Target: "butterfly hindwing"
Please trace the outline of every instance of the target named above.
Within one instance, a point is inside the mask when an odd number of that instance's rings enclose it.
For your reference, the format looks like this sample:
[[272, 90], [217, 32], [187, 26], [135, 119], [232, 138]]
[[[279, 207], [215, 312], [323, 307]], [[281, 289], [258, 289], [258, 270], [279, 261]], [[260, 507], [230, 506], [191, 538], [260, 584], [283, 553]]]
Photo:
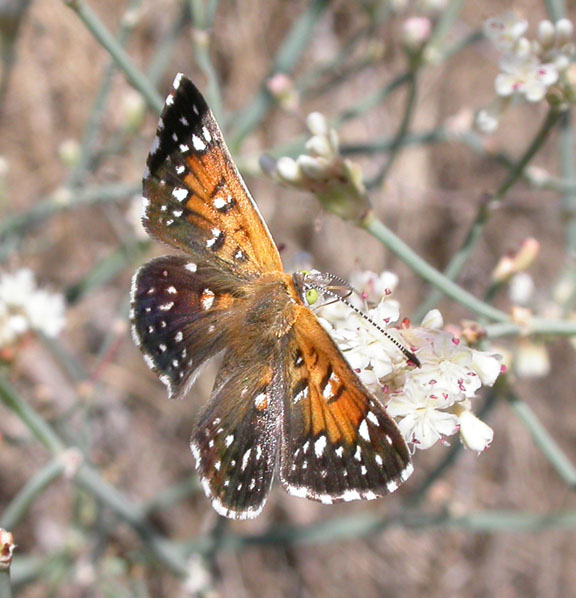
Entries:
[[191, 446], [204, 490], [218, 513], [231, 518], [244, 519], [256, 517], [262, 509], [267, 499], [273, 478], [277, 452], [279, 424], [279, 406], [277, 382], [268, 360], [239, 358], [231, 350], [223, 357], [223, 364], [208, 404], [197, 423], [191, 441]]
[[284, 364], [286, 385], [284, 400], [283, 427], [280, 472], [281, 481], [289, 493], [327, 503], [360, 499], [371, 499], [393, 492], [412, 472], [408, 449], [396, 425], [375, 398], [362, 384], [314, 314], [302, 306], [295, 326], [289, 336]]
[[153, 237], [198, 258], [218, 255], [222, 264], [243, 277], [249, 277], [265, 271], [282, 270], [279, 256], [266, 225], [259, 214], [258, 210], [232, 160], [219, 128], [203, 97], [189, 79], [180, 74], [175, 79], [172, 92], [168, 95], [158, 126], [155, 141], [147, 160], [147, 172], [143, 180], [145, 208], [143, 219], [144, 226]]
[[156, 371], [168, 389], [171, 397], [180, 397], [191, 384], [204, 362], [226, 348], [233, 325], [236, 321], [235, 306], [242, 287], [232, 274], [207, 264], [197, 263], [187, 257], [175, 256], [165, 256], [151, 261], [140, 268], [134, 276], [132, 286], [132, 318], [134, 339], [141, 349], [149, 366]]

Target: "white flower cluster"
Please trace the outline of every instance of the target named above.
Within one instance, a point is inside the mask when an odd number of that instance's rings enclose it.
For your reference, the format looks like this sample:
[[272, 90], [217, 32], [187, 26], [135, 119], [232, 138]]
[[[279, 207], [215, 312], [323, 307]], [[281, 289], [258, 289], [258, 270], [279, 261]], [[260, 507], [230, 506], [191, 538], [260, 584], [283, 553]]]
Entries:
[[65, 323], [65, 304], [63, 296], [38, 288], [32, 271], [28, 269], [22, 269], [14, 273], [6, 273], [0, 274], [0, 348], [11, 345], [30, 330], [40, 331], [49, 336], [56, 336], [62, 329]]
[[536, 39], [530, 40], [524, 35], [528, 28], [528, 22], [518, 17], [513, 13], [508, 13], [502, 17], [487, 19], [484, 28], [484, 33], [492, 42], [501, 55], [499, 63], [500, 71], [495, 80], [495, 89], [498, 99], [490, 106], [478, 112], [477, 123], [480, 130], [486, 133], [492, 132], [497, 128], [499, 117], [513, 97], [521, 97], [532, 103], [541, 101], [553, 85], [566, 82], [568, 70], [574, 58], [575, 48], [573, 37], [573, 25], [569, 19], [559, 19], [555, 24], [547, 20], [539, 23]]
[[[399, 320], [399, 304], [389, 296], [398, 281], [394, 274], [384, 272], [380, 277], [370, 271], [353, 277], [353, 286], [359, 291], [359, 298], [350, 297], [346, 299], [360, 309], [366, 302], [376, 303], [376, 307], [365, 311], [372, 323], [339, 301], [322, 307], [318, 310], [323, 323], [335, 340], [356, 372], [371, 391], [387, 400], [387, 412], [398, 421], [399, 427], [407, 442], [420, 449], [426, 449], [458, 432], [465, 447], [480, 452], [486, 449], [492, 441], [493, 432], [489, 426], [477, 418], [471, 411], [472, 400], [482, 385], [492, 386], [501, 371], [500, 356], [468, 347], [462, 341], [443, 329], [443, 321], [439, 310], [430, 311], [419, 328], [404, 323], [398, 328], [391, 327]], [[411, 349], [419, 359], [422, 367], [414, 367], [392, 342], [383, 337], [382, 330]]]

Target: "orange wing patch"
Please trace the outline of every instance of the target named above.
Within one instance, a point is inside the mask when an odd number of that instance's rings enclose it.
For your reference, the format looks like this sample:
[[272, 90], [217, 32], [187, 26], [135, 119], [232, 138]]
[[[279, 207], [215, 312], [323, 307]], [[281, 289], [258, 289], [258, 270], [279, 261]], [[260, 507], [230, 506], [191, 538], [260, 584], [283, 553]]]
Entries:
[[187, 78], [176, 78], [173, 92], [168, 97], [158, 125], [156, 139], [147, 161], [148, 170], [144, 179], [145, 212], [143, 221], [148, 231], [153, 237], [195, 256], [200, 261], [213, 261], [214, 256], [219, 258], [220, 267], [226, 267], [245, 278], [266, 271], [282, 271], [281, 260], [267, 227], [233, 162], [214, 118], [202, 96]]
[[285, 375], [287, 388], [284, 396], [283, 439], [280, 476], [283, 484], [289, 493], [327, 503], [360, 499], [372, 499], [394, 491], [412, 472], [408, 449], [397, 427], [374, 396], [364, 387], [315, 315], [303, 306], [297, 306], [298, 316], [288, 342]]

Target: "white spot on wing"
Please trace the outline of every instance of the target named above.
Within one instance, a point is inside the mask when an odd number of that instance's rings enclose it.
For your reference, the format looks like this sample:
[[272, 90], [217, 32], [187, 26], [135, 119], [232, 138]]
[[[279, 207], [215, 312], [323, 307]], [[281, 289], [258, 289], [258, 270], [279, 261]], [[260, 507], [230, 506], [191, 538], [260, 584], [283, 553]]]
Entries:
[[370, 441], [369, 429], [365, 418], [361, 423], [359, 429], [359, 433], [362, 438], [368, 442]]
[[152, 154], [156, 153], [160, 145], [160, 140], [158, 136], [157, 135], [154, 139], [150, 152]]
[[165, 102], [166, 105], [169, 106], [173, 105], [174, 101], [173, 95], [171, 94], [169, 94], [166, 99]]
[[255, 407], [260, 410], [261, 409], [267, 404], [267, 398], [266, 393], [260, 393], [255, 397], [254, 402]]
[[184, 188], [179, 187], [175, 187], [172, 192], [172, 196], [176, 199], [181, 202], [185, 200], [188, 196], [188, 190]]
[[316, 457], [320, 457], [322, 455], [327, 444], [327, 441], [326, 436], [322, 435], [316, 441], [314, 447]]
[[209, 248], [213, 246], [217, 241], [222, 233], [222, 231], [216, 227], [212, 229], [212, 231], [213, 237], [210, 239], [206, 241], [206, 247]]
[[251, 449], [248, 449], [244, 454], [242, 459], [241, 468], [242, 471], [246, 468], [250, 457], [251, 451]]
[[208, 129], [204, 126], [202, 130], [204, 138], [208, 144], [209, 143], [210, 143], [212, 139], [211, 135]]
[[193, 262], [187, 262], [189, 263], [185, 264], [185, 269], [186, 269], [191, 272], [194, 273], [197, 271], [197, 264]]
[[211, 308], [214, 302], [215, 294], [209, 289], [205, 289], [201, 297], [201, 303], [203, 310], [207, 310]]
[[216, 197], [213, 202], [213, 206], [218, 210], [220, 210], [226, 206], [227, 202], [224, 198], [220, 197]]
[[206, 149], [206, 145], [197, 135], [193, 134], [192, 137], [192, 141], [194, 148], [198, 151], [202, 151]]
[[361, 497], [359, 492], [355, 490], [347, 490], [342, 494], [341, 499], [346, 502], [360, 499]]
[[229, 447], [232, 443], [234, 439], [234, 436], [235, 435], [231, 434], [226, 437], [225, 442], [226, 447]]
[[174, 81], [173, 82], [173, 87], [176, 91], [179, 88], [181, 80], [183, 76], [183, 75], [180, 71], [175, 77]]
[[374, 424], [375, 426], [379, 426], [380, 425], [378, 419], [375, 414], [371, 411], [369, 411], [366, 416], [368, 420]]

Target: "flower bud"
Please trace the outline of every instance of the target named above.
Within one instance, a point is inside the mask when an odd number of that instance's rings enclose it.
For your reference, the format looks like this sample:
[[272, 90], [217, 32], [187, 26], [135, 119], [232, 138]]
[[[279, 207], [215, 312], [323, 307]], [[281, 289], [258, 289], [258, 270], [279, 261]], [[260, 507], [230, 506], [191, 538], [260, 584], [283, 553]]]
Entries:
[[319, 112], [314, 112], [309, 114], [306, 120], [307, 127], [313, 135], [321, 136], [325, 136], [329, 134], [329, 129], [327, 121], [324, 115]]
[[287, 157], [281, 157], [276, 164], [276, 172], [284, 181], [295, 184], [302, 182], [302, 172], [297, 162], [293, 158]]
[[493, 439], [494, 433], [492, 429], [484, 422], [478, 418], [469, 410], [464, 408], [460, 404], [455, 404], [453, 410], [458, 415], [460, 428], [459, 432], [461, 441], [465, 448], [480, 453], [487, 449], [490, 445]]
[[573, 24], [569, 19], [563, 18], [556, 22], [556, 33], [557, 43], [561, 45], [570, 41], [573, 35]]
[[543, 47], [546, 48], [554, 44], [555, 38], [555, 28], [551, 21], [547, 20], [544, 20], [539, 23], [537, 32], [538, 38]]

